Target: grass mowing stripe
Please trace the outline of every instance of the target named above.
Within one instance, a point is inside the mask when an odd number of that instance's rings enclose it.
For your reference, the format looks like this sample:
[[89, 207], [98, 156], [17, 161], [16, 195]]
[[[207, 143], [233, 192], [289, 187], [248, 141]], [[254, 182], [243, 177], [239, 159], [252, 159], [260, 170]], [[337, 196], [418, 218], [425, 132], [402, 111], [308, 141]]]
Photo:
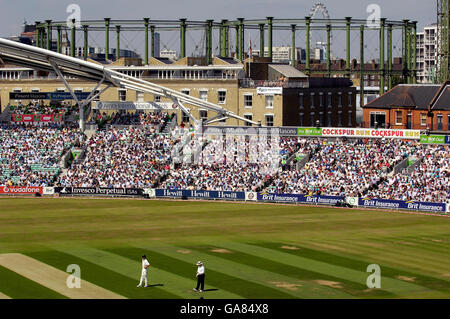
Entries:
[[18, 274], [17, 273], [2, 266], [0, 266], [0, 286], [1, 292], [5, 294], [9, 297], [13, 299], [67, 299], [67, 297], [56, 292]]
[[438, 243], [436, 242], [426, 241], [418, 238], [414, 238], [408, 237], [406, 240], [413, 243], [418, 244], [418, 247], [420, 247], [424, 249], [432, 250], [434, 252], [446, 254], [448, 253], [448, 248], [449, 242], [446, 242], [448, 241]]
[[43, 251], [41, 252], [33, 252], [26, 254], [31, 257], [51, 265], [54, 267], [65, 271], [69, 264], [76, 264], [80, 266], [81, 272], [81, 278], [111, 291], [129, 298], [137, 298], [141, 299], [148, 298], [177, 298], [177, 296], [158, 289], [156, 289], [157, 293], [155, 297], [149, 290], [139, 289], [136, 288], [136, 281], [119, 273], [85, 260], [73, 255], [58, 251]]
[[[281, 247], [291, 245], [281, 243], [267, 242], [254, 244], [255, 245], [271, 249], [282, 251], [291, 254], [325, 262], [340, 266], [341, 266], [358, 270], [366, 268], [371, 263], [366, 260], [359, 260], [347, 257], [341, 255], [308, 248], [301, 245], [293, 245], [298, 248], [298, 250], [281, 248]], [[384, 264], [380, 264], [382, 276], [385, 277], [395, 278], [399, 276], [415, 277], [415, 283], [433, 290], [437, 290], [446, 292], [450, 292], [450, 285], [448, 282], [432, 277], [401, 269], [388, 266]]]
[[[67, 253], [73, 255], [117, 272], [128, 278], [132, 278], [132, 284], [130, 289], [138, 291], [145, 291], [148, 295], [148, 289], [142, 289], [136, 288], [140, 277], [141, 263], [135, 259], [139, 259], [142, 254], [133, 256], [133, 259], [126, 257], [107, 251], [89, 247], [66, 248]], [[157, 298], [165, 299], [186, 298], [198, 297], [192, 290], [193, 280], [156, 268], [153, 258], [147, 254], [151, 265], [149, 272], [149, 285], [156, 284], [162, 284], [165, 286], [155, 286], [151, 288], [152, 292], [154, 287], [159, 291], [172, 295], [172, 297], [159, 293]], [[240, 296], [224, 290], [212, 291], [213, 298], [233, 299], [242, 298]]]
[[[285, 299], [294, 298], [292, 295], [258, 284], [232, 276], [210, 269], [206, 270], [205, 286], [208, 290], [210, 285], [229, 291], [232, 291], [245, 298], [266, 299]], [[155, 266], [166, 270], [192, 280], [191, 285], [194, 288], [196, 281], [195, 277], [196, 267], [194, 259], [191, 263], [182, 261], [159, 252], [154, 249], [156, 248], [145, 247], [145, 250]], [[128, 248], [124, 249], [111, 249], [110, 251], [126, 257], [132, 258], [141, 254], [143, 250], [142, 248]]]
[[[227, 242], [222, 245], [228, 249], [242, 251], [254, 255], [262, 257], [285, 264], [329, 275], [362, 284], [366, 283], [367, 278], [370, 274], [365, 272], [366, 268], [360, 271], [319, 261], [312, 259], [297, 256], [258, 246], [234, 242]], [[422, 292], [427, 288], [417, 285], [399, 280], [395, 280], [390, 278], [384, 278], [382, 288], [385, 290], [395, 294], [399, 294], [407, 292]]]
[[408, 238], [375, 238], [376, 241], [392, 245], [395, 245], [396, 248], [403, 249], [405, 248], [413, 251], [414, 253], [425, 254], [433, 256], [436, 256], [441, 259], [443, 254], [447, 254], [449, 248], [441, 245], [441, 248], [433, 246], [428, 243], [420, 242], [415, 242]]
[[442, 259], [440, 264], [435, 262], [431, 263], [421, 256], [413, 256], [407, 255], [401, 250], [390, 251], [389, 247], [376, 247], [370, 243], [352, 242], [348, 242], [348, 246], [354, 251], [359, 251], [366, 256], [371, 255], [373, 260], [379, 260], [385, 262], [389, 261], [393, 264], [404, 266], [411, 268], [417, 271], [420, 268], [428, 269], [428, 270], [436, 272], [445, 272], [449, 268], [442, 264]]
[[379, 246], [375, 248], [383, 248], [389, 252], [393, 251], [397, 254], [407, 257], [407, 258], [411, 256], [416, 257], [420, 256], [421, 262], [425, 262], [432, 267], [429, 268], [433, 270], [437, 266], [441, 266], [443, 258], [448, 254], [446, 253], [436, 254], [426, 246], [422, 246], [422, 250], [417, 250], [417, 247], [413, 247], [409, 245], [403, 245], [399, 248], [400, 243], [399, 243], [397, 238], [393, 239], [387, 239], [369, 238], [367, 242], [365, 242], [369, 245], [373, 245], [375, 243], [379, 245]]
[[[220, 247], [216, 246], [204, 246], [200, 247], [184, 247], [190, 249], [196, 249], [208, 254], [209, 258], [217, 257], [245, 265], [251, 269], [262, 269], [270, 273], [286, 276], [288, 282], [297, 279], [305, 286], [301, 290], [307, 290], [307, 298], [349, 298], [362, 297], [367, 298], [396, 297], [392, 293], [379, 289], [367, 290], [366, 284], [360, 284], [340, 278], [304, 269], [294, 266], [281, 263], [265, 258], [234, 250], [224, 254]], [[332, 282], [339, 282], [339, 287], [332, 288]], [[249, 276], [253, 276], [252, 271]], [[329, 286], [323, 284], [325, 283], [329, 284]]]
[[[283, 271], [279, 273], [270, 271], [264, 267], [264, 263], [260, 263], [256, 265], [248, 266], [243, 259], [233, 260], [227, 258], [229, 254], [218, 254], [216, 255], [210, 254], [209, 250], [201, 246], [189, 247], [178, 247], [173, 246], [169, 247], [160, 248], [160, 252], [174, 258], [188, 262], [192, 262], [192, 256], [203, 261], [208, 270], [213, 269], [220, 272], [229, 274], [242, 279], [260, 284], [286, 292], [298, 298], [331, 298], [354, 298], [349, 294], [328, 287], [324, 287], [311, 282], [298, 280], [298, 278], [288, 277], [289, 274]], [[187, 255], [185, 251], [191, 251]]]
[[[421, 272], [427, 274], [423, 276], [432, 278], [443, 281], [444, 287], [448, 286], [446, 275], [448, 274], [448, 270], [443, 273], [440, 273], [433, 269], [421, 265], [420, 258], [413, 263], [402, 260], [402, 258], [395, 258], [395, 256], [389, 257], [381, 253], [376, 254], [372, 254], [371, 262], [382, 263], [398, 269], [405, 269], [405, 274], [406, 272], [413, 273], [419, 273]], [[362, 256], [369, 256], [371, 251], [370, 249], [358, 247], [352, 241], [344, 240], [339, 240], [339, 245], [343, 247], [352, 252], [353, 256], [357, 255], [357, 257]], [[448, 259], [446, 255], [443, 255], [442, 259], [446, 260]]]

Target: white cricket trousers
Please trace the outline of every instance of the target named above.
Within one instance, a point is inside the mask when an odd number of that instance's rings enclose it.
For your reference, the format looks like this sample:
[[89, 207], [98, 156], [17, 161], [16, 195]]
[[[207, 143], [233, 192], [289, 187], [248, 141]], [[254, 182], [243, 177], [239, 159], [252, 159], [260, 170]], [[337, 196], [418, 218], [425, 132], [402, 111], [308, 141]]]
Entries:
[[140, 281], [139, 285], [142, 285], [144, 281], [145, 282], [145, 286], [149, 285], [148, 284], [148, 271], [146, 270], [142, 270]]

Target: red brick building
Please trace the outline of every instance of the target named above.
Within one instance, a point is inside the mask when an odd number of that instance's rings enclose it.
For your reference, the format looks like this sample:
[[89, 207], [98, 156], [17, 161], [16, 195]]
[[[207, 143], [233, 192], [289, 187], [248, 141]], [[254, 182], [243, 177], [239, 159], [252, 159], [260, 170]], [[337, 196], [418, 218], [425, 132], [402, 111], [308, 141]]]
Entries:
[[442, 85], [427, 84], [416, 85], [402, 84], [395, 87], [378, 98], [363, 106], [363, 127], [381, 127], [401, 129], [417, 129], [424, 130], [428, 129], [433, 132], [439, 132], [450, 133], [450, 81]]

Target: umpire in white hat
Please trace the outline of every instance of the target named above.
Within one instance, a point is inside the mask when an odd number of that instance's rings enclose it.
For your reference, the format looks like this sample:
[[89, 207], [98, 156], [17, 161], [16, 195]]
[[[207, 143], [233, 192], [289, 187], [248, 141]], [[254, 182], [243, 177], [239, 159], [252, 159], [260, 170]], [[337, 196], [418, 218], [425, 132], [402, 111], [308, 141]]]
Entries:
[[[197, 273], [196, 272], [197, 281], [197, 287], [192, 290], [197, 291], [203, 292], [204, 288], [205, 272], [205, 268], [202, 262], [200, 261], [198, 261], [196, 265], [198, 266]], [[200, 291], [199, 289], [200, 287]]]

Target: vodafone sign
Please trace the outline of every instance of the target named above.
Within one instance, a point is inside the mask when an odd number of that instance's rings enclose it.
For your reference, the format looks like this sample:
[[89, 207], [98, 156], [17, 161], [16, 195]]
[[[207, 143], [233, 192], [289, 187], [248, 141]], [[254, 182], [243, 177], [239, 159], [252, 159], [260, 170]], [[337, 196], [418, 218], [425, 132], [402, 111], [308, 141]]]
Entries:
[[30, 187], [12, 186], [0, 186], [0, 194], [17, 194], [21, 195], [28, 194], [33, 194], [37, 193], [42, 194], [43, 192], [43, 188], [41, 187]]

